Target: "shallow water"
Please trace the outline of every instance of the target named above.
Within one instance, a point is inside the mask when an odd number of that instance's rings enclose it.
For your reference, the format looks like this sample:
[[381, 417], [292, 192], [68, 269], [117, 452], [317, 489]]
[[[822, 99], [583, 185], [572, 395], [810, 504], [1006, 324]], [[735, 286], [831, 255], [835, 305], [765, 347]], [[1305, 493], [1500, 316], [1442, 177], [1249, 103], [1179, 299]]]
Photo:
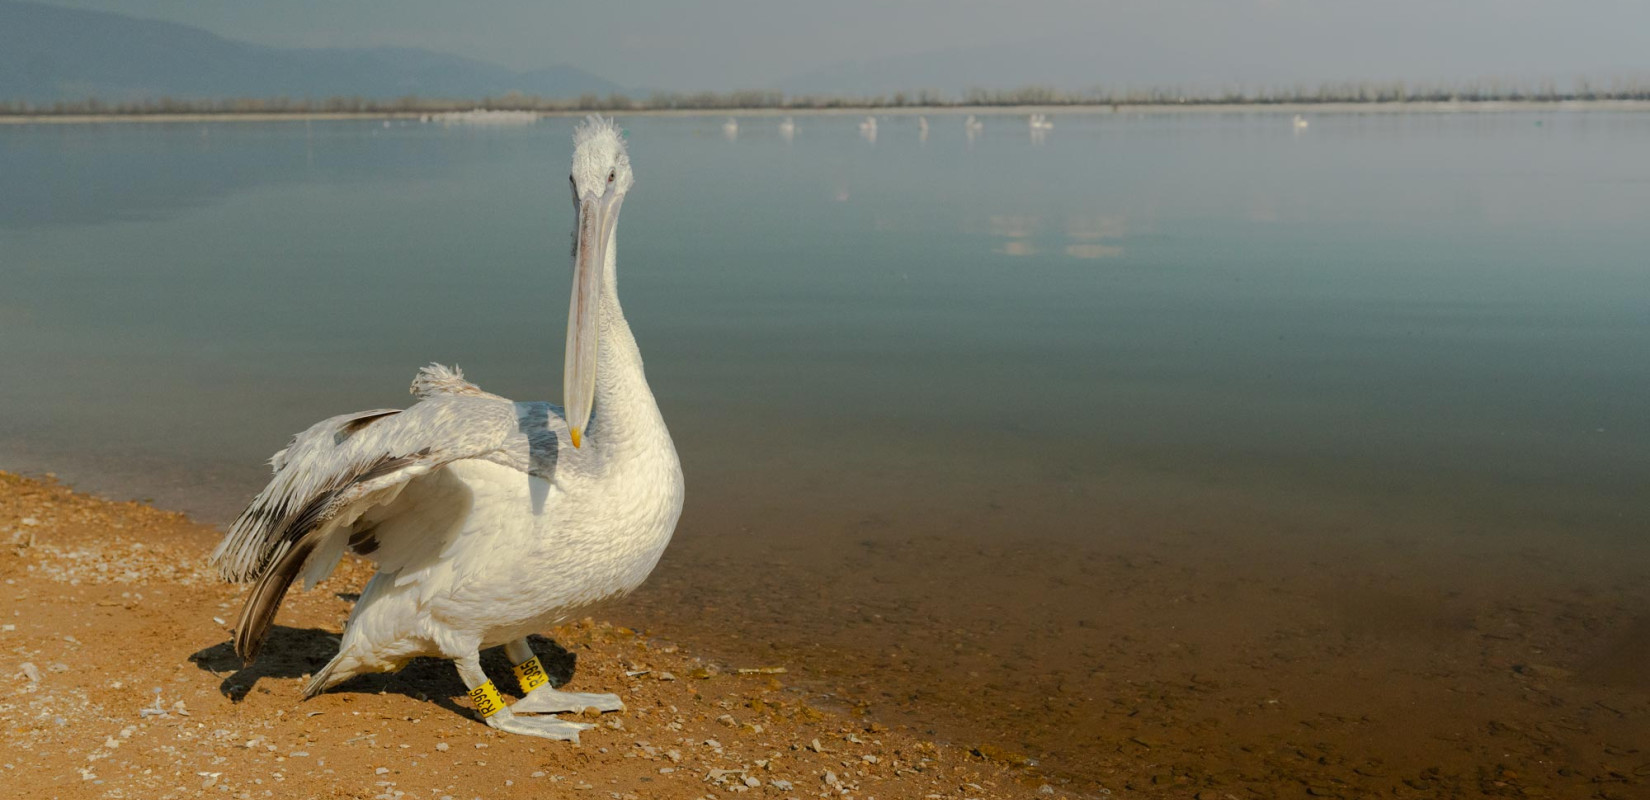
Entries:
[[[1378, 643], [1369, 654], [1322, 646], [1266, 651], [1333, 677], [1320, 696], [1341, 697], [1397, 637], [1420, 635], [1423, 653], [1478, 652], [1485, 682], [1538, 654], [1490, 664], [1471, 636], [1507, 609], [1557, 603], [1537, 628], [1562, 639], [1574, 673], [1625, 658], [1650, 615], [1642, 580], [1650, 461], [1650, 281], [1642, 232], [1650, 207], [1649, 114], [1535, 113], [1319, 116], [1300, 132], [1277, 114], [1056, 115], [1056, 128], [1034, 140], [1021, 117], [991, 117], [973, 138], [957, 117], [885, 117], [869, 142], [852, 116], [804, 116], [788, 142], [772, 118], [747, 118], [730, 141], [719, 118], [625, 118], [638, 177], [619, 227], [620, 291], [689, 477], [690, 496], [677, 543], [631, 613], [677, 634], [729, 646], [728, 629], [804, 663], [842, 695], [957, 738], [1001, 739], [1093, 784], [1106, 784], [1120, 730], [1093, 704], [1147, 678], [1220, 674], [1247, 644], [1327, 636]], [[0, 126], [0, 468], [55, 472], [85, 488], [143, 498], [225, 522], [263, 479], [262, 461], [294, 431], [340, 410], [400, 405], [414, 369], [432, 360], [458, 363], [485, 388], [511, 397], [558, 399], [571, 213], [564, 181], [572, 120], [547, 119], [523, 128], [472, 128], [381, 122]], [[1059, 681], [1084, 687], [1068, 710], [1083, 735], [968, 705], [971, 674], [1022, 707]], [[889, 644], [915, 649], [924, 671], [895, 693], [852, 686], [889, 673]], [[1184, 642], [1151, 639], [1176, 625], [1199, 631]], [[1598, 681], [1637, 700], [1644, 681]], [[975, 637], [984, 662], [962, 657]]]

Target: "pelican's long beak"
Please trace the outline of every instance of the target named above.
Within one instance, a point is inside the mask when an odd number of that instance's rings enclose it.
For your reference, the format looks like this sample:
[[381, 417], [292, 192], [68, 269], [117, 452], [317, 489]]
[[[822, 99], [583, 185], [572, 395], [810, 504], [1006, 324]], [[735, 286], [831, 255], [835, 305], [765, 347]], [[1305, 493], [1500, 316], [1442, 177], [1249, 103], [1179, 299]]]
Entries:
[[622, 199], [619, 193], [610, 191], [605, 197], [585, 195], [578, 205], [578, 225], [564, 367], [564, 409], [573, 446], [580, 447], [592, 413], [595, 388], [598, 350], [598, 312], [609, 244]]

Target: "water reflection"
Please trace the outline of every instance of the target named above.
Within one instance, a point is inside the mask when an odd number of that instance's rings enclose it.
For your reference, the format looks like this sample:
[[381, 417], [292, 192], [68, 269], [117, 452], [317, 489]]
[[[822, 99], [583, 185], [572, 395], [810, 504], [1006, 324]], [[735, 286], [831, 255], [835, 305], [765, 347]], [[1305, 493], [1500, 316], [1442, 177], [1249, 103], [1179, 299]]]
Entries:
[[1086, 259], [1095, 259], [1119, 257], [1125, 252], [1121, 246], [1092, 244], [1072, 244], [1066, 246], [1064, 250], [1065, 254], [1073, 258]]
[[1031, 143], [1035, 146], [1040, 146], [1046, 143], [1048, 131], [1052, 130], [1053, 122], [1044, 114], [1039, 113], [1028, 116], [1028, 126]]
[[1026, 257], [1038, 254], [1038, 248], [1030, 239], [1040, 227], [1040, 221], [1036, 216], [1022, 215], [994, 215], [989, 218], [989, 230], [991, 235], [1008, 240], [998, 243], [993, 249], [994, 253], [1011, 257]]
[[[1124, 254], [1124, 248], [1117, 242], [1127, 235], [1127, 225], [1123, 216], [1108, 214], [1069, 215], [1062, 229], [1066, 242], [1049, 245], [1053, 250], [1072, 258], [1089, 260], [1120, 257]], [[990, 215], [985, 229], [989, 235], [1000, 240], [993, 245], [992, 252], [1013, 257], [1035, 256], [1044, 249], [1035, 242], [1044, 225], [1041, 216], [1022, 214]]]

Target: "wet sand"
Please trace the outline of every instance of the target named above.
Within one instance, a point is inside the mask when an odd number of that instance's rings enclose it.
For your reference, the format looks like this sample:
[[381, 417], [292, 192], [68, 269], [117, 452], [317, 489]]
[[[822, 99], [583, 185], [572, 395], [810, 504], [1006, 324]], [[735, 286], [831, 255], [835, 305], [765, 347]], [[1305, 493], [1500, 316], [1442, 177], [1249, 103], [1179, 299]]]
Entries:
[[[244, 587], [222, 584], [203, 563], [216, 532], [176, 514], [133, 503], [111, 503], [0, 472], [0, 598], [0, 725], [0, 767], [7, 796], [139, 798], [224, 797], [443, 798], [556, 796], [694, 798], [743, 793], [766, 797], [1070, 797], [1023, 764], [987, 748], [978, 753], [884, 725], [793, 684], [774, 661], [728, 663], [698, 657], [661, 637], [594, 620], [557, 628], [535, 646], [553, 677], [579, 690], [620, 692], [628, 710], [602, 716], [579, 745], [498, 734], [471, 717], [467, 695], [449, 664], [421, 659], [396, 675], [361, 678], [313, 700], [301, 701], [302, 677], [326, 661], [351, 600], [370, 573], [357, 561], [317, 589], [290, 596], [262, 660], [244, 670], [231, 652], [225, 620], [234, 618]], [[508, 666], [495, 653], [483, 663], [494, 675], [507, 674]]]
[[1414, 498], [1362, 499], [1292, 509], [1260, 485], [1148, 493], [1141, 487], [1050, 480], [1043, 496], [1004, 496], [984, 485], [954, 508], [914, 504], [918, 489], [897, 484], [878, 496], [875, 475], [855, 487], [864, 503], [829, 519], [799, 519], [780, 505], [762, 515], [763, 486], [708, 499], [702, 490], [667, 562], [618, 619], [650, 623], [719, 650], [798, 665], [798, 678], [878, 718], [963, 744], [985, 743], [1026, 757], [1081, 792], [1150, 797], [1523, 797], [1625, 798], [1650, 796], [1650, 547], [1631, 527], [1554, 534], [1556, 521], [1469, 507], [1418, 508]]

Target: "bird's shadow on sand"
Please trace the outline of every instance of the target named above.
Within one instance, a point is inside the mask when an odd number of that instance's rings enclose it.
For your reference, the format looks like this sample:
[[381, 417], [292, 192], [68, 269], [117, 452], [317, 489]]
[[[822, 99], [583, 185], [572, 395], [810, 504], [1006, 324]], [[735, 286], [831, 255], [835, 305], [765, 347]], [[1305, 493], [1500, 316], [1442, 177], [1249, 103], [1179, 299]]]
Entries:
[[[260, 679], [306, 679], [322, 667], [337, 653], [340, 635], [317, 628], [301, 629], [277, 625], [272, 628], [258, 658], [251, 665], [243, 665], [230, 639], [192, 653], [190, 660], [202, 669], [222, 678], [218, 690], [232, 701], [237, 703], [253, 690], [270, 691], [256, 686]], [[443, 658], [416, 658], [399, 672], [358, 676], [330, 690], [357, 693], [394, 693], [432, 702], [455, 712], [466, 713], [451, 699], [468, 693], [452, 664]], [[539, 658], [554, 686], [562, 686], [572, 679], [576, 666], [576, 655], [544, 636], [529, 636], [529, 644]], [[516, 687], [512, 667], [501, 646], [482, 651], [482, 666], [502, 692], [511, 693]]]

